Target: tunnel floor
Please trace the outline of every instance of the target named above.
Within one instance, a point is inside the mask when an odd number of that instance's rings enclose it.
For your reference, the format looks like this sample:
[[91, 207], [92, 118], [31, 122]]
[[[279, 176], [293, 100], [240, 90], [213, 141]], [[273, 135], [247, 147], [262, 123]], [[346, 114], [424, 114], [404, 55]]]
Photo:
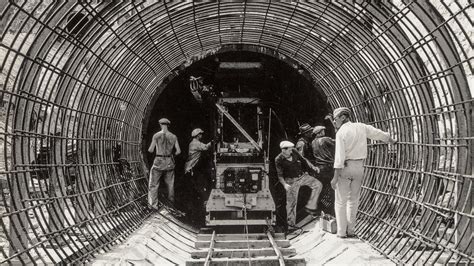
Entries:
[[[199, 230], [193, 227], [184, 224], [169, 214], [165, 209], [153, 214], [129, 237], [121, 244], [110, 250], [109, 252], [97, 255], [95, 259], [91, 261], [92, 265], [138, 264], [143, 265], [185, 265], [187, 261], [191, 260], [191, 252], [197, 250], [194, 246]], [[340, 239], [335, 235], [322, 231], [318, 220], [314, 220], [308, 216], [297, 224], [303, 230], [298, 230], [291, 234], [287, 235], [292, 247], [296, 249], [298, 257], [303, 257], [308, 265], [396, 265], [379, 253], [368, 244], [357, 238]]]

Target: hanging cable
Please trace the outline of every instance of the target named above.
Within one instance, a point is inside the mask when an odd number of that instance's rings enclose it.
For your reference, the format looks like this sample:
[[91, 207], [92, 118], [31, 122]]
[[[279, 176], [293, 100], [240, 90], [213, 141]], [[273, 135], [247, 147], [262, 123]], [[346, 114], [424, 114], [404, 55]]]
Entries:
[[248, 255], [249, 265], [251, 265], [250, 247], [249, 240], [248, 224], [247, 217], [247, 206], [246, 197], [246, 193], [242, 193], [243, 197], [243, 203], [244, 201], [243, 208], [245, 224], [245, 231], [247, 242], [247, 247]]

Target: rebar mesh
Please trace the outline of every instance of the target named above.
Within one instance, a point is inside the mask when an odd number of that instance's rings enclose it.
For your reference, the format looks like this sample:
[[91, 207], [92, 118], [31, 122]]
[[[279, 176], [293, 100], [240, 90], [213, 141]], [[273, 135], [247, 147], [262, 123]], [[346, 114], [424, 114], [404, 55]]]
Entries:
[[347, 1], [216, 1], [31, 1], [11, 0], [1, 2], [1, 110], [0, 127], [1, 234], [0, 262], [50, 263], [83, 261], [121, 241], [139, 225], [148, 214], [142, 206], [146, 203], [147, 181], [141, 146], [145, 113], [168, 80], [194, 62], [210, 55], [229, 50], [255, 51], [283, 59], [290, 58], [311, 74], [314, 83], [322, 87], [331, 107], [350, 106], [356, 119], [392, 132], [400, 141], [396, 147], [372, 142], [368, 156], [357, 233], [379, 251], [398, 263], [472, 262], [472, 153], [473, 149], [472, 116], [473, 71], [472, 30], [473, 9], [471, 1], [409, 1], [405, 0]]

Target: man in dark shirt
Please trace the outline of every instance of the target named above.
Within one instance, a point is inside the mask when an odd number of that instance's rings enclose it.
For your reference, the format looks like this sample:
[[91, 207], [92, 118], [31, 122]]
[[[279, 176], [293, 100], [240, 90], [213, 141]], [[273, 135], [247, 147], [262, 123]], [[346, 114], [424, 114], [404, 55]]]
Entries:
[[313, 127], [306, 123], [303, 123], [299, 128], [299, 133], [300, 137], [297, 142], [296, 145], [296, 149], [303, 157], [307, 159], [312, 163], [314, 163], [314, 159], [311, 144], [311, 142], [313, 138]]
[[319, 168], [314, 166], [299, 154], [297, 150], [294, 148], [294, 144], [288, 141], [282, 141], [280, 144], [281, 152], [275, 159], [277, 174], [279, 181], [283, 186], [285, 188], [287, 201], [286, 206], [288, 226], [295, 226], [296, 220], [296, 206], [298, 197], [298, 193], [301, 186], [308, 186], [311, 190], [311, 195], [304, 209], [309, 213], [313, 215], [317, 214], [317, 210], [318, 198], [322, 188], [321, 182], [308, 174], [309, 171], [313, 171], [319, 174]]
[[332, 178], [334, 175], [333, 162], [334, 164], [335, 143], [334, 139], [325, 136], [325, 126], [315, 126], [313, 130], [313, 134], [315, 137], [312, 143], [312, 149], [315, 161], [315, 165], [320, 169], [320, 174], [317, 176], [323, 185], [321, 196], [321, 200], [322, 210], [326, 213], [334, 215], [334, 191], [332, 188], [330, 183]]

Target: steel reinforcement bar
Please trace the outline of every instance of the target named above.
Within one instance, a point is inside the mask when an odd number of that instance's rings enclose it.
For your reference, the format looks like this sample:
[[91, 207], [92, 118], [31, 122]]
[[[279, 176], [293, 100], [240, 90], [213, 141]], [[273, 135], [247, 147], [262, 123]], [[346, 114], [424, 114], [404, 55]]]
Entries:
[[366, 168], [357, 233], [377, 250], [399, 263], [472, 262], [472, 188], [473, 184], [472, 163], [473, 144], [472, 127], [473, 60], [472, 41], [472, 2], [465, 0], [427, 1], [389, 0], [353, 1], [38, 1], [2, 0], [0, 7], [1, 20], [0, 133], [0, 263], [70, 263], [86, 261], [124, 239], [146, 218], [147, 171], [142, 156], [142, 136], [147, 126], [146, 115], [168, 81], [194, 62], [225, 51], [242, 50], [270, 55], [306, 71], [317, 88], [321, 89], [331, 107], [348, 106], [354, 111], [355, 119], [390, 131], [400, 142], [393, 147], [378, 143], [371, 143]]

